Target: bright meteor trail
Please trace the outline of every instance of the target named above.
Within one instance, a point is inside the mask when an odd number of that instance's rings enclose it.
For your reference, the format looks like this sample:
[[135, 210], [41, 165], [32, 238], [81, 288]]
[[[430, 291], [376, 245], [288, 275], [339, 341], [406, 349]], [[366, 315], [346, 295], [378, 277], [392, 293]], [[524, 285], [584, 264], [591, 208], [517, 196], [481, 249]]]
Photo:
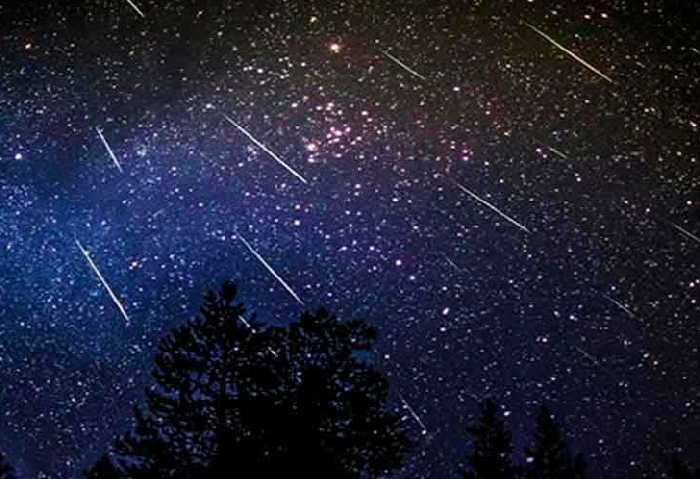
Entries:
[[502, 217], [516, 226], [529, 233], [532, 233], [527, 228], [512, 218], [501, 211], [496, 207], [487, 201], [481, 198], [463, 186], [455, 182], [453, 183], [464, 192], [483, 204], [487, 206], [502, 216]]
[[141, 17], [145, 18], [145, 16], [141, 10], [134, 4], [132, 0], [126, 0], [132, 7]]
[[402, 402], [404, 406], [409, 412], [414, 419], [420, 426], [422, 430], [422, 434], [424, 435], [427, 433], [427, 429], [425, 425], [421, 419], [411, 406], [408, 403], [404, 398], [402, 394], [399, 391], [399, 397]]
[[305, 305], [300, 298], [292, 289], [276, 272], [265, 260], [249, 243], [239, 232], [237, 234], [239, 238], [253, 255], [263, 264], [266, 268], [295, 299], [298, 302], [303, 306]]
[[241, 126], [234, 122], [231, 118], [224, 114], [225, 119], [234, 126], [238, 129], [244, 134], [255, 144], [268, 154], [291, 173], [302, 181], [303, 183], [308, 184], [307, 180], [303, 176], [297, 172], [286, 163], [277, 155], [266, 146], [259, 141], [254, 137], [245, 129]]
[[538, 28], [526, 22], [524, 22], [526, 26], [533, 30], [551, 43], [557, 48], [561, 50], [569, 55], [577, 61], [593, 72], [600, 76], [609, 82], [615, 84], [615, 83], [611, 78], [604, 74], [599, 70], [570, 50], [564, 47]]
[[103, 135], [101, 130], [99, 128], [95, 128], [101, 140], [108, 152], [113, 161], [117, 167], [119, 171], [123, 173], [123, 171], [119, 162], [116, 156]]
[[85, 249], [76, 238], [76, 243], [79, 248], [96, 274], [99, 279], [120, 311], [124, 318], [126, 322], [127, 326], [130, 325], [130, 320], [123, 305], [114, 293], [108, 284], [98, 268], [89, 255], [89, 252]]
[[427, 78], [417, 72], [409, 67], [394, 56], [389, 53], [385, 51], [383, 51], [384, 55], [385, 55], [391, 60], [397, 64], [402, 68], [415, 76], [416, 76], [424, 80], [427, 80]]

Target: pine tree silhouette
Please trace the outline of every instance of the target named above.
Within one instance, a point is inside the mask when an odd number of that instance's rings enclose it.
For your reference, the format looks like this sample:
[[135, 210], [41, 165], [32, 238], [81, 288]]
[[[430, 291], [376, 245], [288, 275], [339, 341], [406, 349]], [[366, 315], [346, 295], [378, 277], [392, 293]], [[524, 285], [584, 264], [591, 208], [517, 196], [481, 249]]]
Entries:
[[697, 469], [694, 471], [690, 468], [688, 464], [676, 456], [674, 456], [671, 461], [670, 469], [669, 474], [670, 479], [700, 479], [700, 469]]
[[466, 428], [467, 432], [472, 438], [472, 444], [471, 449], [466, 458], [467, 471], [460, 472], [463, 479], [514, 479], [516, 475], [516, 470], [511, 457], [513, 450], [511, 434], [505, 427], [504, 422], [497, 416], [498, 408], [494, 400], [488, 399], [481, 404], [482, 412], [477, 424]]
[[199, 317], [174, 330], [161, 341], [153, 373], [155, 384], [146, 390], [146, 408], [135, 410], [136, 428], [115, 442], [111, 465], [128, 479], [163, 478], [232, 478], [290, 476], [347, 478], [374, 477], [398, 468], [412, 443], [401, 428], [399, 417], [385, 409], [388, 393], [388, 382], [380, 372], [358, 358], [358, 353], [371, 349], [376, 338], [376, 331], [363, 321], [342, 322], [324, 310], [304, 314], [287, 328], [265, 327], [254, 319], [242, 320], [245, 311], [242, 305], [233, 303], [237, 286], [227, 281], [219, 293], [207, 292]]
[[91, 468], [83, 472], [83, 477], [86, 479], [120, 479], [123, 475], [114, 467], [107, 454], [103, 454]]
[[527, 464], [524, 471], [525, 479], [583, 479], [586, 468], [585, 462], [580, 454], [573, 458], [562, 438], [559, 426], [554, 420], [551, 411], [543, 405], [536, 419], [535, 444], [533, 449], [526, 449]]
[[0, 452], [0, 479], [16, 479], [16, 475], [14, 467], [8, 463], [6, 458], [4, 454]]

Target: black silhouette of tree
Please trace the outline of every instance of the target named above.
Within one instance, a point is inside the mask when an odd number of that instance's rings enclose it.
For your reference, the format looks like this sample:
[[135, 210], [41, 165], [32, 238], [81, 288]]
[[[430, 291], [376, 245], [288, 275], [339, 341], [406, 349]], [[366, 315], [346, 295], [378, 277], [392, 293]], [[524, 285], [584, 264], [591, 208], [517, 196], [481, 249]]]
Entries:
[[106, 453], [99, 458], [91, 468], [83, 472], [83, 477], [86, 479], [121, 479], [123, 476], [115, 467], [110, 460]]
[[4, 454], [0, 452], [0, 479], [16, 479], [16, 475], [14, 467], [8, 462]]
[[700, 479], [700, 469], [697, 469], [694, 471], [690, 468], [688, 464], [676, 456], [674, 456], [671, 461], [669, 476], [672, 479]]
[[586, 465], [582, 455], [579, 454], [573, 459], [562, 437], [559, 425], [554, 421], [551, 411], [543, 405], [536, 419], [535, 443], [534, 448], [525, 450], [528, 461], [524, 470], [525, 479], [581, 479], [585, 476]]
[[481, 404], [481, 415], [476, 425], [465, 428], [472, 439], [471, 448], [465, 459], [467, 470], [460, 472], [463, 479], [514, 479], [516, 475], [516, 469], [511, 457], [513, 450], [511, 434], [506, 428], [504, 423], [498, 416], [498, 407], [494, 400], [488, 399]]
[[376, 330], [361, 320], [342, 322], [324, 310], [304, 314], [287, 328], [272, 328], [258, 323], [254, 317], [246, 320], [243, 305], [233, 303], [237, 290], [233, 283], [225, 282], [219, 293], [207, 292], [199, 317], [174, 330], [161, 341], [153, 373], [155, 384], [146, 390], [146, 408], [136, 409], [134, 430], [116, 441], [110, 464], [128, 479], [171, 478], [304, 476], [342, 478], [375, 477], [399, 468], [412, 443], [401, 428], [399, 417], [386, 409], [388, 382], [380, 372], [358, 357], [358, 353], [372, 349], [376, 336]]

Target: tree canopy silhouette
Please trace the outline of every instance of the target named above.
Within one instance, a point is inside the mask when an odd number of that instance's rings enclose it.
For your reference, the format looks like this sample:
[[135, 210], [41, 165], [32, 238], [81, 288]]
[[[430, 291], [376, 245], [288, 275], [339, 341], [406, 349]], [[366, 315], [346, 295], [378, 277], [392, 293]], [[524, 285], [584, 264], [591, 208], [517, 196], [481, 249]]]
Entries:
[[376, 330], [361, 320], [341, 321], [325, 310], [304, 314], [287, 328], [264, 326], [253, 317], [246, 320], [244, 306], [233, 303], [238, 289], [232, 282], [225, 282], [219, 293], [207, 292], [199, 316], [165, 336], [160, 343], [153, 372], [155, 384], [146, 390], [146, 407], [135, 409], [135, 429], [116, 441], [111, 455], [104, 455], [86, 477], [91, 479], [119, 477], [140, 478], [270, 477], [274, 475], [346, 478], [374, 477], [398, 468], [412, 443], [400, 426], [399, 416], [387, 410], [388, 381], [378, 370], [358, 357], [358, 353], [372, 349], [376, 336]]
[[83, 475], [85, 479], [119, 479], [124, 477], [111, 462], [107, 454], [103, 454], [90, 469], [84, 471]]
[[573, 458], [562, 438], [559, 426], [554, 420], [551, 411], [543, 405], [536, 419], [535, 441], [534, 448], [525, 451], [529, 460], [525, 467], [524, 474], [525, 479], [583, 479], [586, 467], [585, 462], [580, 454]]
[[700, 479], [700, 468], [696, 469], [693, 471], [689, 465], [678, 457], [674, 456], [671, 460], [669, 475], [670, 479]]
[[16, 479], [16, 475], [14, 467], [8, 462], [4, 454], [0, 452], [0, 479]]
[[496, 402], [491, 399], [486, 399], [481, 406], [481, 415], [477, 424], [466, 428], [467, 432], [472, 438], [471, 449], [465, 459], [467, 470], [460, 472], [463, 479], [514, 479], [516, 475], [516, 470], [511, 457], [513, 450], [511, 434], [506, 428], [504, 422], [497, 416], [498, 408]]

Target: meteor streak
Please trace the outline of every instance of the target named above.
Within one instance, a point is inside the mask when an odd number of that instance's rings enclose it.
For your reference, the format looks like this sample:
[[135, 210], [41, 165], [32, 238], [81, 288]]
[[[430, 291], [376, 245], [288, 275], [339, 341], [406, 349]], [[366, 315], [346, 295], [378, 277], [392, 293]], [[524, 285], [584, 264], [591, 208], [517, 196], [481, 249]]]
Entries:
[[422, 430], [422, 434], [424, 435], [427, 433], [427, 429], [425, 425], [419, 416], [407, 402], [404, 398], [402, 394], [399, 392], [399, 396], [404, 406], [409, 412], [414, 419], [420, 426]]
[[255, 144], [268, 154], [276, 161], [288, 170], [292, 174], [301, 180], [303, 183], [308, 184], [307, 180], [303, 176], [297, 172], [287, 164], [277, 155], [266, 146], [259, 141], [254, 137], [245, 129], [241, 126], [234, 122], [231, 118], [224, 114], [225, 119], [234, 126], [238, 129], [244, 134]]
[[609, 82], [615, 84], [615, 83], [611, 78], [604, 74], [596, 68], [573, 52], [564, 47], [538, 28], [526, 22], [523, 23], [528, 27], [543, 37], [551, 43], [557, 48], [566, 53], [590, 70], [603, 78]]
[[249, 243], [239, 232], [237, 234], [239, 238], [253, 255], [262, 263], [265, 267], [295, 299], [298, 302], [304, 307], [304, 304], [297, 294], [291, 288], [276, 272], [265, 260]]
[[397, 64], [402, 68], [415, 76], [416, 76], [424, 80], [427, 80], [427, 78], [420, 74], [415, 71], [402, 62], [397, 58], [386, 51], [381, 52]]
[[113, 151], [110, 147], [102, 133], [102, 132], [99, 128], [95, 128], [101, 140], [108, 152], [113, 161], [117, 167], [119, 171], [123, 173], [123, 171], [119, 162], [116, 156]]
[[578, 346], [575, 346], [576, 351], [577, 350], [584, 356], [592, 362], [597, 366], [601, 365], [600, 364], [598, 360], [592, 355]]
[[246, 327], [250, 329], [251, 327], [250, 323], [241, 315], [239, 315], [239, 318], [243, 323]]
[[604, 297], [624, 311], [633, 319], [639, 320], [629, 308], [619, 301], [606, 295], [604, 295]]
[[692, 233], [679, 226], [674, 223], [671, 223], [674, 227], [683, 233], [687, 236], [699, 243], [700, 243], [700, 238]]
[[[241, 315], [238, 315], [239, 318], [248, 329], [252, 329], [251, 330], [254, 335], [257, 331], [251, 327], [250, 323]], [[268, 346], [267, 349], [272, 355], [276, 357], [278, 356], [277, 352]]]
[[567, 155], [560, 151], [550, 146], [547, 146], [548, 149], [552, 152], [564, 159], [569, 159], [569, 157]]
[[463, 186], [455, 182], [454, 183], [455, 185], [473, 198], [487, 206], [502, 216], [502, 217], [516, 226], [529, 233], [532, 233], [526, 227], [519, 223], [515, 220], [501, 211], [496, 207], [492, 204], [485, 200], [479, 197], [475, 194]]
[[454, 262], [448, 255], [443, 253], [443, 255], [448, 264], [461, 273], [465, 273], [465, 270], [463, 269]]
[[107, 291], [126, 321], [127, 326], [131, 325], [130, 324], [130, 320], [123, 305], [114, 293], [108, 284], [98, 268], [89, 255], [89, 252], [85, 249], [83, 247], [77, 239], [75, 241], [78, 247], [81, 251], [87, 260], [89, 264], [94, 271], [104, 287]]
[[132, 0], [126, 0], [141, 17], [145, 18], [145, 16], [141, 10], [134, 4]]

